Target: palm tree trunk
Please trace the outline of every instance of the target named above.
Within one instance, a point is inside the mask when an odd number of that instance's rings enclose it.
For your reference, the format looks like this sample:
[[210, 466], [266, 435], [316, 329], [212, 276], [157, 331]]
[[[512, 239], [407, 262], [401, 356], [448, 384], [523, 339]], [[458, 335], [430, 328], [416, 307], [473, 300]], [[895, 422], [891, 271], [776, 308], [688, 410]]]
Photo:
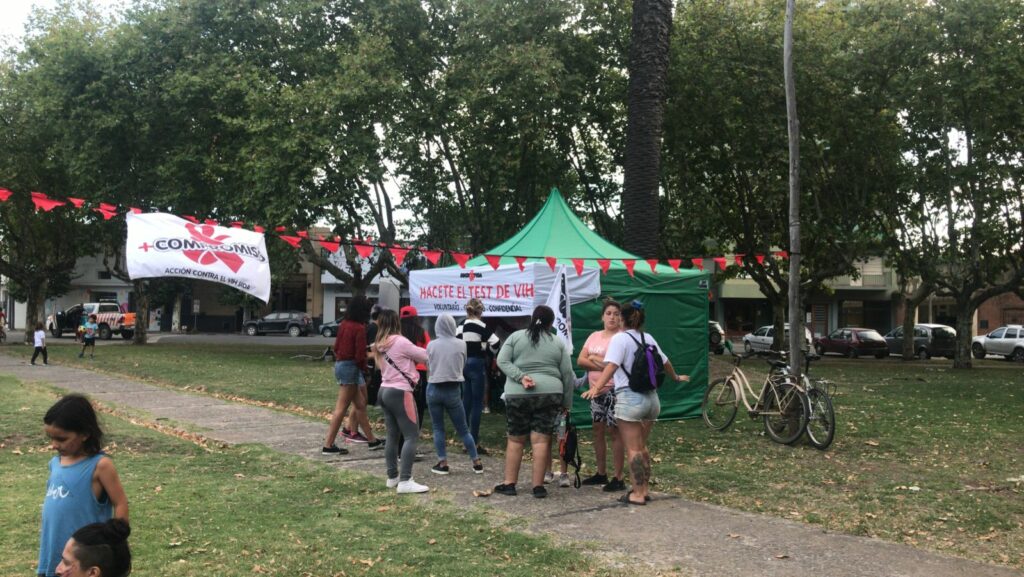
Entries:
[[627, 102], [627, 126], [622, 207], [625, 229], [625, 248], [644, 258], [657, 258], [660, 243], [659, 198], [660, 155], [664, 105], [669, 61], [669, 40], [672, 24], [672, 0], [633, 0], [632, 30], [628, 69], [629, 75]]

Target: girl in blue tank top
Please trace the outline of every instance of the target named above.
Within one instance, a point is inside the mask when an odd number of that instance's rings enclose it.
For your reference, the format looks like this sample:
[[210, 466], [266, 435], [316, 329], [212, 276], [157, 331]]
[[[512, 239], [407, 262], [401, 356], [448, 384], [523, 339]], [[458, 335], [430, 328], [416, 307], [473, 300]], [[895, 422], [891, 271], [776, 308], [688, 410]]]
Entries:
[[39, 576], [54, 577], [65, 545], [75, 531], [86, 525], [105, 521], [113, 517], [128, 521], [128, 509], [127, 498], [111, 459], [102, 452], [102, 432], [94, 410], [88, 399], [79, 395], [67, 395], [49, 409], [44, 417], [44, 429], [58, 455], [49, 462], [50, 473], [42, 511], [39, 564], [36, 571]]

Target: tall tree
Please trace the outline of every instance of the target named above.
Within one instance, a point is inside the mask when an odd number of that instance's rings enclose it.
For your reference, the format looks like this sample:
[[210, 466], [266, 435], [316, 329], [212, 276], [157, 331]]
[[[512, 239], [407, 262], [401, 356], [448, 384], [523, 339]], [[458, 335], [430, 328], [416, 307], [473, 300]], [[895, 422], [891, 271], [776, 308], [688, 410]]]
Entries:
[[[791, 251], [788, 222], [788, 149], [780, 135], [787, 132], [785, 90], [779, 74], [778, 55], [782, 52], [784, 3], [780, 0], [732, 2], [696, 0], [679, 5], [666, 129], [667, 214], [670, 221], [693, 224], [665, 229], [665, 243], [672, 252], [704, 254], [708, 251], [740, 253], [742, 274], [754, 280], [772, 307], [780, 346], [787, 302], [788, 263], [772, 256], [778, 250]], [[820, 290], [825, 279], [854, 273], [856, 260], [880, 250], [880, 216], [895, 209], [889, 199], [899, 186], [902, 146], [897, 116], [886, 91], [900, 64], [897, 49], [875, 47], [872, 29], [851, 26], [851, 14], [864, 9], [876, 13], [873, 3], [837, 3], [799, 6], [796, 15], [802, 23], [794, 32], [794, 41], [801, 46], [801, 73], [794, 79], [800, 98], [800, 186], [802, 217], [800, 288], [806, 297]], [[759, 263], [756, 254], [768, 256]]]
[[656, 258], [659, 252], [661, 227], [659, 191], [663, 120], [669, 65], [670, 34], [672, 30], [672, 0], [633, 0], [632, 29], [628, 66], [629, 76], [627, 103], [627, 117], [622, 204], [624, 219], [625, 248], [645, 258]]
[[1024, 3], [1018, 0], [981, 0], [974, 2], [941, 1], [922, 3], [919, 12], [925, 26], [916, 60], [902, 75], [905, 103], [905, 127], [913, 173], [913, 190], [928, 217], [917, 222], [913, 234], [928, 247], [926, 271], [933, 271], [936, 289], [954, 299], [957, 321], [958, 344], [954, 361], [955, 368], [971, 367], [970, 346], [974, 311], [987, 299], [1006, 292], [1020, 291], [1024, 270], [1024, 203], [1021, 152], [1024, 147], [1024, 120], [1020, 114], [1019, 93], [1006, 87], [1024, 85], [1024, 44], [1020, 41], [1024, 24]]

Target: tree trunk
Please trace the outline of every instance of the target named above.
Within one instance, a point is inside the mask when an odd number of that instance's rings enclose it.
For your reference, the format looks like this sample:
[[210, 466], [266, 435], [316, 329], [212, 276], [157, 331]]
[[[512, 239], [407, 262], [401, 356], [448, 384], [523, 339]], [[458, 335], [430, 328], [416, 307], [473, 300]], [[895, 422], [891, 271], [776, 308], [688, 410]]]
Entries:
[[774, 333], [771, 349], [777, 351], [781, 351], [788, 347], [785, 338], [786, 306], [785, 308], [786, 301], [784, 293], [779, 293], [777, 298], [772, 299], [772, 309]]
[[625, 228], [625, 248], [644, 258], [657, 258], [660, 242], [659, 201], [660, 153], [664, 105], [669, 59], [669, 41], [672, 23], [672, 0], [633, 0], [632, 28], [628, 67], [627, 122], [622, 203]]
[[916, 310], [920, 305], [933, 291], [932, 287], [922, 282], [914, 291], [911, 295], [904, 298], [905, 305], [903, 323], [903, 333], [904, 337], [902, 345], [902, 358], [905, 360], [910, 360], [916, 357], [914, 338], [914, 329], [916, 317]]
[[956, 304], [957, 316], [956, 327], [957, 337], [953, 368], [972, 368], [971, 343], [972, 337], [973, 315], [974, 311], [969, 298], [956, 298]]
[[45, 329], [45, 309], [44, 307], [48, 282], [44, 279], [39, 279], [37, 282], [29, 283], [26, 306], [26, 317], [24, 339], [25, 344], [32, 345], [34, 341], [33, 336], [37, 323], [44, 323]]
[[788, 128], [789, 160], [789, 255], [789, 284], [788, 291], [790, 332], [789, 337], [790, 365], [798, 380], [803, 366], [803, 360], [801, 352], [803, 348], [803, 311], [800, 300], [800, 265], [801, 255], [800, 232], [800, 187], [799, 174], [800, 154], [799, 145], [800, 131], [797, 111], [796, 92], [793, 64], [793, 26], [795, 14], [795, 0], [787, 0], [784, 34], [784, 75]]
[[183, 298], [180, 293], [175, 296], [172, 315], [171, 327], [171, 331], [175, 333], [180, 332], [181, 326], [181, 311]]
[[149, 296], [147, 290], [146, 282], [142, 280], [135, 280], [133, 283], [133, 291], [135, 295], [136, 309], [136, 314], [133, 338], [133, 344], [138, 345], [145, 345], [148, 341], [149, 312]]

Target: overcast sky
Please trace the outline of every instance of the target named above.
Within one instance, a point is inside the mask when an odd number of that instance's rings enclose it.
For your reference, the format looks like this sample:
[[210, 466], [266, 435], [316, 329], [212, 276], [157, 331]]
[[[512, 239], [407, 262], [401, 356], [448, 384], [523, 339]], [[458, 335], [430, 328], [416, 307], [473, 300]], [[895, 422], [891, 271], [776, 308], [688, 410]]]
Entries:
[[[50, 10], [58, 4], [58, 0], [0, 0], [0, 43], [5, 46], [17, 41], [22, 36], [30, 14], [35, 5]], [[105, 10], [115, 6], [123, 5], [126, 1], [120, 0], [87, 0], [92, 4]]]

